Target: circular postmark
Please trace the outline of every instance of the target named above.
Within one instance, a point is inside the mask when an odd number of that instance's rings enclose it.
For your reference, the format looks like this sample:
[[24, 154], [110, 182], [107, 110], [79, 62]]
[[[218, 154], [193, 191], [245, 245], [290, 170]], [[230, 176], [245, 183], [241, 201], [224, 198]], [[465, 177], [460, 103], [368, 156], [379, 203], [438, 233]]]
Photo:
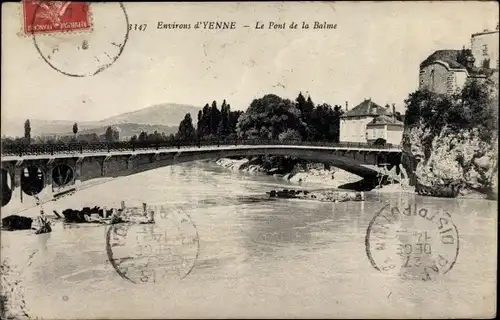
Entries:
[[[82, 3], [76, 2], [68, 2], [67, 6], [61, 8], [48, 5], [52, 2], [38, 1], [30, 16], [26, 17], [25, 22], [29, 23], [29, 33], [32, 37], [35, 48], [45, 62], [53, 69], [65, 75], [73, 77], [83, 77], [95, 75], [105, 70], [115, 63], [121, 55], [128, 40], [129, 32], [129, 19], [124, 6], [121, 2], [115, 3], [104, 3], [88, 2], [86, 6], [81, 7]], [[78, 26], [90, 24], [88, 32]], [[41, 18], [46, 24], [38, 22]], [[62, 30], [61, 26], [68, 26]], [[66, 22], [61, 20], [65, 18]], [[37, 29], [45, 29], [41, 31]]]
[[158, 206], [147, 206], [147, 213], [154, 213], [155, 224], [139, 224], [130, 222], [111, 225], [106, 233], [106, 250], [109, 261], [116, 272], [124, 279], [136, 284], [141, 283], [159, 283], [164, 280], [183, 279], [191, 273], [197, 261], [199, 252], [199, 236], [195, 225], [190, 216], [181, 210]]
[[397, 275], [405, 279], [423, 280], [427, 281], [450, 272], [457, 260], [459, 252], [459, 236], [458, 231], [449, 213], [445, 211], [431, 210], [413, 205], [400, 208], [387, 205], [371, 220], [367, 229], [365, 241], [366, 253], [371, 264], [377, 270]]

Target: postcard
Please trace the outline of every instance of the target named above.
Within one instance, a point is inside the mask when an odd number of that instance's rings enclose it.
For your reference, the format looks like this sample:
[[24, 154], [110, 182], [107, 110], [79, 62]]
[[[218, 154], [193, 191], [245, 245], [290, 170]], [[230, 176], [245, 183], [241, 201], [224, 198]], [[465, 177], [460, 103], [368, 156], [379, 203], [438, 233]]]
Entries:
[[1, 185], [1, 319], [318, 318], [495, 318], [497, 311], [498, 140], [499, 9], [496, 1], [430, 2], [104, 2], [26, 0], [2, 4]]

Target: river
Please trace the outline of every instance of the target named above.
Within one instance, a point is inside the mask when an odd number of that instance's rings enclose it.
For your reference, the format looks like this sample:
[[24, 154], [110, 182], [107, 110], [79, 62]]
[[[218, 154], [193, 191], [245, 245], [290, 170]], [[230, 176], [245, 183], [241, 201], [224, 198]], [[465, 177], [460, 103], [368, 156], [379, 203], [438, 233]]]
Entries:
[[[30, 231], [2, 232], [2, 259], [8, 258], [22, 281], [17, 289], [24, 295], [28, 314], [42, 318], [175, 318], [198, 317], [208, 318], [303, 317], [362, 317], [435, 318], [491, 316], [496, 312], [496, 250], [497, 202], [483, 200], [430, 198], [407, 194], [384, 194], [368, 193], [365, 202], [329, 203], [290, 199], [269, 200], [262, 194], [272, 189], [290, 186], [278, 178], [233, 172], [210, 163], [190, 163], [167, 167], [119, 179], [90, 188], [46, 206], [47, 213], [53, 205], [58, 208], [93, 206], [119, 207], [120, 201], [125, 200], [127, 205], [139, 206], [143, 203], [163, 205], [167, 211], [190, 217], [197, 234], [196, 256], [191, 252], [193, 267], [190, 273], [182, 279], [175, 274], [155, 281], [135, 284], [120, 277], [109, 261], [106, 249], [106, 231], [109, 227], [101, 225], [74, 225], [69, 227], [57, 222], [52, 233], [34, 236]], [[398, 206], [408, 203], [431, 210], [445, 210], [450, 213], [459, 233], [460, 240], [458, 260], [449, 272], [428, 281], [405, 279], [393, 274], [376, 270], [367, 258], [365, 238], [370, 221], [385, 205]], [[160, 228], [165, 224], [157, 223], [154, 228]]]

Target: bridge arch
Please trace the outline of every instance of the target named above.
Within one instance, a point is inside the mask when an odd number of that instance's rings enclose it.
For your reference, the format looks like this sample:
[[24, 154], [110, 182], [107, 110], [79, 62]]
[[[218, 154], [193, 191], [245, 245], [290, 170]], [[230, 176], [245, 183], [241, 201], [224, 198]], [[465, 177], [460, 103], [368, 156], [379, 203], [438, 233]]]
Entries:
[[2, 179], [1, 190], [1, 205], [2, 207], [8, 204], [10, 201], [12, 197], [14, 190], [13, 181], [11, 173], [7, 170], [3, 168], [1, 168], [1, 175]]
[[[98, 168], [104, 172], [106, 177], [113, 177], [133, 174], [154, 169], [165, 166], [195, 161], [231, 157], [278, 156], [288, 156], [310, 161], [323, 162], [365, 178], [375, 178], [384, 171], [377, 167], [381, 160], [380, 154], [371, 150], [334, 150], [330, 148], [313, 147], [305, 148], [299, 148], [292, 146], [234, 146], [217, 148], [209, 150], [201, 150], [197, 148], [192, 148], [168, 150], [136, 152], [132, 154], [118, 154], [105, 156], [101, 155], [102, 163], [99, 167], [90, 163], [91, 159], [85, 158], [82, 163], [84, 168], [96, 168], [96, 170], [85, 169], [77, 179], [84, 180], [101, 176], [101, 172], [96, 172]], [[400, 157], [394, 152], [388, 152], [384, 159], [397, 165]]]
[[33, 196], [39, 194], [43, 190], [45, 186], [45, 174], [41, 168], [37, 166], [31, 165], [27, 165], [29, 166], [24, 167], [21, 173], [21, 180], [20, 178], [21, 185], [21, 189], [26, 195]]

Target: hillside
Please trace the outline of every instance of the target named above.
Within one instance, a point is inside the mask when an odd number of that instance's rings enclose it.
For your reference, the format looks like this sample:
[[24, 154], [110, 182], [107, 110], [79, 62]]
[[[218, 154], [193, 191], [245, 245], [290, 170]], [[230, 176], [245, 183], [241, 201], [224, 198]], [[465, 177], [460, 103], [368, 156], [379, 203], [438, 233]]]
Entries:
[[168, 103], [162, 103], [164, 104], [159, 104], [135, 111], [121, 114], [116, 116], [105, 119], [99, 122], [99, 125], [103, 126], [107, 126], [115, 124], [126, 123], [148, 124], [153, 125], [178, 126], [180, 121], [184, 118], [185, 114], [189, 112], [193, 119], [197, 119], [198, 110], [202, 109], [191, 105]]
[[[101, 135], [109, 125], [118, 125], [123, 131], [123, 136], [131, 136], [138, 133], [142, 130], [153, 132], [156, 130], [159, 132], [172, 133], [177, 131], [177, 127], [179, 123], [184, 117], [187, 112], [190, 112], [193, 119], [197, 119], [197, 114], [200, 108], [189, 105], [170, 103], [163, 103], [144, 108], [136, 111], [124, 113], [98, 121], [79, 121], [76, 118], [74, 121], [64, 120], [50, 120], [30, 119], [32, 131], [32, 137], [44, 135], [63, 135], [71, 133], [74, 122], [78, 122], [79, 132], [84, 133], [90, 133], [95, 132]], [[24, 121], [27, 120], [22, 118], [10, 119], [6, 119], [2, 118], [1, 129], [2, 136], [19, 137], [24, 135]]]
[[[165, 133], [166, 135], [173, 134], [177, 133], [178, 127], [176, 126], [172, 126], [154, 125], [131, 123], [123, 123], [119, 124], [113, 125], [113, 127], [117, 128], [120, 133], [120, 139], [128, 139], [134, 135], [139, 136], [141, 132], [146, 131], [144, 132], [153, 133], [156, 131], [160, 133]], [[84, 130], [79, 131], [79, 134], [90, 134], [95, 133], [99, 136], [105, 133], [108, 126], [103, 126], [101, 127]]]

